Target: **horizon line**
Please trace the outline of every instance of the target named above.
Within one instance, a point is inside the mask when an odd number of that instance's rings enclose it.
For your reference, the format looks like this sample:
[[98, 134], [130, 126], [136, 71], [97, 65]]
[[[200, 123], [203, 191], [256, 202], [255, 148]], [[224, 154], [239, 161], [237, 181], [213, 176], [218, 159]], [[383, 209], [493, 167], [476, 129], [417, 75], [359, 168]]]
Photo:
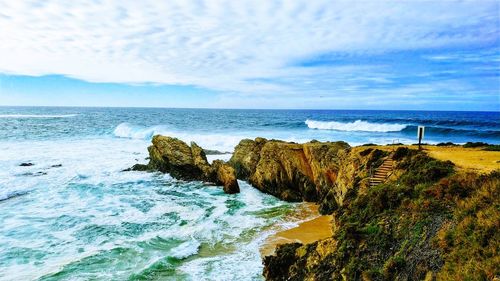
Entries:
[[100, 106], [78, 105], [0, 105], [0, 107], [34, 107], [57, 108], [121, 108], [125, 109], [129, 108], [140, 109], [188, 109], [211, 110], [272, 110], [279, 111], [292, 110], [297, 111], [306, 110], [329, 111], [408, 111], [431, 112], [479, 112], [500, 113], [500, 109], [496, 111], [484, 110], [439, 110], [417, 109], [349, 109], [331, 109], [317, 108], [319, 109], [311, 108], [229, 108], [207, 107], [166, 107], [144, 106]]

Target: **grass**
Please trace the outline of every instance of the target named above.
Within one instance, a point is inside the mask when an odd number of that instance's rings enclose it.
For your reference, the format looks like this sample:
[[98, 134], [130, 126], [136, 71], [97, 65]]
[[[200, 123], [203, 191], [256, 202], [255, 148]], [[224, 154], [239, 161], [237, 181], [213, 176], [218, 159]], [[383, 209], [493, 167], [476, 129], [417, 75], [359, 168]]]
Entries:
[[438, 280], [487, 280], [500, 275], [500, 172], [494, 172], [488, 175], [480, 175], [473, 173], [455, 173], [452, 162], [436, 160], [422, 153], [399, 147], [394, 156], [399, 159], [398, 168], [405, 171], [398, 181], [373, 188], [365, 195], [358, 196], [345, 209], [337, 212], [341, 230], [336, 237], [345, 246], [340, 248], [343, 253], [344, 275], [354, 280], [360, 276], [368, 276], [373, 280], [414, 279], [423, 279], [431, 272], [437, 272]]

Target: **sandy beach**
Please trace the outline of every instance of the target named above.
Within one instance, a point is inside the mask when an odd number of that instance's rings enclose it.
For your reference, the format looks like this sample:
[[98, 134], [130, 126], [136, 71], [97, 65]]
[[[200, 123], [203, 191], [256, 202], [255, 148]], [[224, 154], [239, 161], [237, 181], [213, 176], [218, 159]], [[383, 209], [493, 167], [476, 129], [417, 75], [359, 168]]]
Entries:
[[297, 242], [305, 244], [314, 242], [332, 236], [332, 215], [320, 215], [318, 209], [318, 205], [314, 204], [308, 204], [307, 207], [298, 211], [300, 217], [300, 213], [311, 215], [311, 211], [315, 218], [310, 220], [307, 220], [301, 223], [296, 227], [286, 230], [280, 231], [268, 237], [261, 247], [260, 252], [263, 257], [273, 254], [277, 245]]

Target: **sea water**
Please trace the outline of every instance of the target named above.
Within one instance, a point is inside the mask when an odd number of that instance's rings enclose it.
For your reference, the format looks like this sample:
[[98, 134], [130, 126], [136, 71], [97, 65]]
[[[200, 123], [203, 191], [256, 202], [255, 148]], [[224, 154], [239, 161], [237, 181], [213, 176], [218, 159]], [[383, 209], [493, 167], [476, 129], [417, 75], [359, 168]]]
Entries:
[[[173, 179], [167, 174], [121, 171], [137, 163], [146, 163], [147, 148], [153, 135], [163, 134], [177, 137], [185, 141], [195, 141], [206, 149], [230, 152], [241, 139], [260, 136], [302, 142], [314, 139], [325, 141], [343, 140], [355, 145], [366, 143], [416, 143], [416, 125], [426, 125], [425, 143], [479, 141], [500, 144], [500, 113], [490, 112], [339, 111], [166, 109], [122, 108], [0, 107], [0, 280], [261, 280], [262, 265], [259, 248], [269, 233], [296, 225], [301, 220], [292, 215], [301, 204], [284, 202], [262, 193], [240, 180], [241, 194], [225, 195], [221, 188], [197, 182], [186, 182]], [[228, 159], [231, 154], [209, 155], [210, 160], [217, 158]], [[30, 162], [32, 166], [19, 166]]]

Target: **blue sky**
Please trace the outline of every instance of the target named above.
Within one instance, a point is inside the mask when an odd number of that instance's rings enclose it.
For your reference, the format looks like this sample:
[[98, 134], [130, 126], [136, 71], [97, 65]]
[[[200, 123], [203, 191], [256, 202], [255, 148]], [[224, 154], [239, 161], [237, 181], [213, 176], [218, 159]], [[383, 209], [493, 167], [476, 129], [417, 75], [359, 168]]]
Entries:
[[203, 107], [216, 108], [280, 108], [479, 110], [500, 111], [500, 1], [256, 1], [140, 1], [42, 1], [0, 1], [0, 105]]

